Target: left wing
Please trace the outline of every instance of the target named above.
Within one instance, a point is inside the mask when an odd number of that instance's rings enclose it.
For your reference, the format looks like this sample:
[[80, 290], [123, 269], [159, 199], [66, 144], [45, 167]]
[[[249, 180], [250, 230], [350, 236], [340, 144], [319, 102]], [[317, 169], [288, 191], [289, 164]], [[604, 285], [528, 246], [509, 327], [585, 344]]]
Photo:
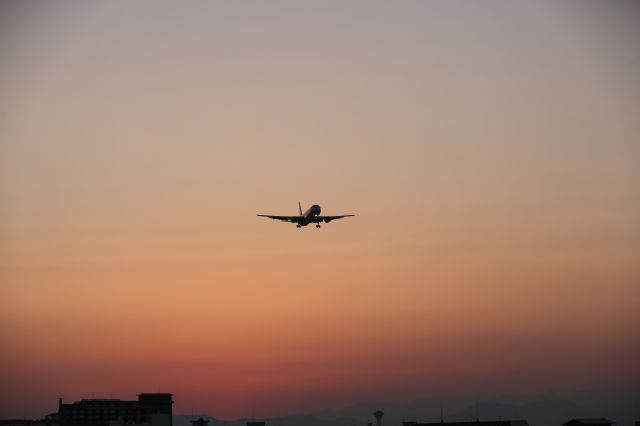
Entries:
[[327, 216], [315, 216], [315, 221], [318, 222], [323, 222], [328, 223], [333, 220], [341, 219], [347, 217], [352, 217], [356, 215], [351, 214], [347, 214], [347, 215]]
[[284, 216], [266, 215], [256, 215], [262, 217], [266, 217], [272, 219], [289, 222], [296, 223], [297, 221], [297, 217], [295, 216]]

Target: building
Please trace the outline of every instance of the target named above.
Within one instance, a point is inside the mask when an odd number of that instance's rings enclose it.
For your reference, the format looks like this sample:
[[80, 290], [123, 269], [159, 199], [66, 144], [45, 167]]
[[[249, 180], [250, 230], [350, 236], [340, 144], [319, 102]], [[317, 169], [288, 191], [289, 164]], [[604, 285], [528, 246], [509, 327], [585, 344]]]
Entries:
[[583, 418], [581, 419], [572, 419], [568, 421], [563, 424], [565, 426], [610, 426], [615, 425], [615, 422], [604, 418]]
[[144, 393], [138, 395], [138, 400], [130, 401], [125, 401], [117, 399], [83, 399], [77, 402], [66, 404], [60, 398], [58, 412], [48, 416], [52, 423], [61, 426], [120, 426], [124, 425], [165, 426], [172, 426], [172, 394], [164, 393]]

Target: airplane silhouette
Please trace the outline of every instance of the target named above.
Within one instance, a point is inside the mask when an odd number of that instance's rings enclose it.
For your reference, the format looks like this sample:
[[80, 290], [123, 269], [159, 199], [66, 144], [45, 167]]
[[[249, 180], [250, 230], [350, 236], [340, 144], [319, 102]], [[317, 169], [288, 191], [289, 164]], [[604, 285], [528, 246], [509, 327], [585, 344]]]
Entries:
[[316, 228], [320, 228], [320, 223], [323, 222], [328, 223], [333, 220], [355, 216], [352, 214], [332, 216], [321, 216], [321, 207], [316, 204], [312, 205], [306, 212], [302, 212], [301, 204], [299, 203], [299, 216], [288, 216], [266, 215], [257, 214], [260, 217], [265, 217], [286, 222], [296, 223], [296, 227], [299, 228], [306, 226], [311, 223], [316, 223]]

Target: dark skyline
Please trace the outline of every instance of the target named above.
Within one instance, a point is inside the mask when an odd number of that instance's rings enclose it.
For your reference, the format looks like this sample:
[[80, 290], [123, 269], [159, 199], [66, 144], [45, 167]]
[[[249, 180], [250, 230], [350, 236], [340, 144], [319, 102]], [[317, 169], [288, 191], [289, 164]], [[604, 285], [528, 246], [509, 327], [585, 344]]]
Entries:
[[[379, 426], [426, 426], [443, 423], [453, 426], [466, 426], [464, 422], [486, 426], [510, 426], [501, 422], [507, 421], [513, 426], [537, 426], [548, 425], [589, 426], [634, 425], [640, 412], [638, 408], [638, 395], [616, 396], [615, 401], [600, 394], [582, 395], [579, 402], [541, 396], [527, 400], [479, 401], [470, 402], [462, 400], [444, 399], [436, 400], [420, 399], [392, 404], [384, 403], [365, 403], [313, 413], [267, 417], [255, 417], [226, 420], [203, 413], [172, 413], [172, 395], [142, 393], [132, 400], [116, 398], [84, 398], [78, 401], [59, 400], [57, 410], [32, 421], [32, 426], [108, 426], [111, 421], [137, 424], [170, 425], [170, 419], [174, 426], [192, 426], [193, 421], [199, 419], [211, 426], [263, 426], [267, 425], [290, 426], [363, 426], [375, 423]], [[0, 417], [0, 424], [27, 425], [29, 421], [15, 419], [12, 423]], [[371, 407], [384, 407], [384, 411]]]

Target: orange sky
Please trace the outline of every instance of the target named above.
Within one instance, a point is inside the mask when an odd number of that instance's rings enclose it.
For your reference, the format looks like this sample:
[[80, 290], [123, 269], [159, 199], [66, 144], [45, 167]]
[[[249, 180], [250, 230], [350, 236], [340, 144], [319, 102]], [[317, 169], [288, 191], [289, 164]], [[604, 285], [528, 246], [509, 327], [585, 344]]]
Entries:
[[[590, 388], [625, 389], [638, 381], [640, 282], [639, 114], [640, 103], [638, 7], [580, 2], [504, 2], [304, 3], [279, 1], [275, 3], [109, 3], [3, 4], [0, 25], [0, 274], [0, 417], [37, 417], [55, 409], [59, 395], [69, 400], [93, 396], [133, 397], [137, 392], [173, 391], [176, 412], [206, 412], [217, 417], [266, 416], [344, 405], [369, 398], [386, 400], [438, 393], [481, 396]], [[358, 216], [316, 230], [255, 218], [255, 213], [296, 214], [298, 202], [321, 205], [325, 214], [353, 213]]]

